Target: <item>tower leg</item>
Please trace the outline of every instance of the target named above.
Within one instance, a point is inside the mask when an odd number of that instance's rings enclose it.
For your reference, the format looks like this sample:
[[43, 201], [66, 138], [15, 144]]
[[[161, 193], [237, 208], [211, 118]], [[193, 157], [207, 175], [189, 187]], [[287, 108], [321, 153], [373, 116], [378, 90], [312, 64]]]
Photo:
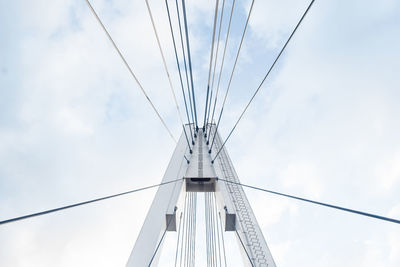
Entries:
[[[148, 266], [153, 256], [157, 246], [160, 241], [162, 235], [166, 229], [168, 224], [168, 231], [176, 231], [177, 225], [176, 213], [174, 211], [176, 206], [184, 184], [183, 179], [176, 182], [165, 185], [159, 187], [147, 215], [127, 263], [126, 267], [141, 267]], [[178, 179], [184, 177], [187, 167], [187, 162], [184, 158], [185, 153], [188, 153], [187, 149], [185, 137], [182, 135], [174, 152], [164, 176], [162, 182], [166, 182]], [[157, 266], [157, 254], [151, 265], [153, 266]], [[159, 254], [160, 248], [157, 253]]]

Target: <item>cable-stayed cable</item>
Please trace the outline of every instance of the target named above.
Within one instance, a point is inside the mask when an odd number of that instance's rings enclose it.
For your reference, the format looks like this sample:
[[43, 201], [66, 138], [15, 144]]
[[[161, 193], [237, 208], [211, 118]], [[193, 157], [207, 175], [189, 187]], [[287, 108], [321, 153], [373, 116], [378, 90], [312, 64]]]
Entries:
[[357, 210], [347, 208], [330, 204], [317, 201], [304, 198], [279, 192], [266, 189], [237, 182], [227, 180], [223, 179], [217, 179], [228, 183], [235, 184], [240, 186], [265, 192], [298, 200], [322, 206], [340, 210], [348, 212], [377, 219], [394, 223], [399, 224], [400, 224], [400, 220], [392, 218], [382, 216]]
[[222, 221], [220, 212], [218, 212], [219, 220], [220, 223], [219, 224], [221, 232], [221, 238], [223, 257], [225, 265], [225, 267], [227, 267], [226, 255], [225, 250], [225, 244], [224, 235], [223, 235], [224, 233], [222, 225]]
[[221, 151], [235, 129], [238, 124], [250, 105], [262, 86], [274, 67], [277, 62], [285, 49], [300, 25], [305, 17], [312, 6], [315, 0], [312, 0], [303, 14], [301, 18], [292, 32], [289, 37], [272, 64], [256, 90], [252, 96], [250, 100], [244, 109], [236, 122], [234, 126], [225, 140], [217, 153], [212, 161], [214, 161]]
[[182, 5], [184, 21], [185, 32], [186, 40], [187, 52], [188, 56], [188, 60], [190, 76], [191, 85], [193, 104], [194, 115], [195, 119], [196, 131], [198, 130], [198, 125], [197, 116], [196, 103], [195, 99], [194, 86], [192, 69], [192, 65], [190, 49], [189, 36], [187, 19], [185, 3], [185, 0], [182, 0]]
[[212, 266], [215, 266], [215, 247], [214, 232], [213, 213], [213, 208], [212, 201], [211, 192], [208, 192], [208, 196], [209, 208], [208, 212], [209, 212], [210, 230], [210, 237], [211, 243], [210, 241], [211, 256], [211, 260]]
[[206, 192], [205, 195], [205, 200], [206, 224], [208, 243], [207, 242], [208, 260], [208, 266], [212, 267], [216, 266], [216, 257], [215, 244], [214, 229], [215, 225], [213, 221], [213, 215], [214, 207], [212, 201], [212, 192]]
[[197, 194], [198, 193], [194, 192], [194, 217], [194, 224], [193, 241], [193, 266], [195, 266], [196, 262], [196, 243], [197, 219]]
[[[222, 76], [222, 72], [224, 64], [227, 47], [227, 46], [229, 39], [230, 32], [233, 15], [235, 4], [235, 2], [237, 1], [233, 0], [231, 9], [229, 22], [226, 36], [222, 60], [219, 72], [219, 76], [217, 85], [217, 89], [216, 91], [214, 105], [212, 113], [211, 122], [212, 124], [214, 120], [214, 118], [215, 110], [217, 102], [218, 95], [219, 91], [221, 78]], [[211, 134], [211, 126], [208, 135], [207, 144], [208, 146], [209, 142]]]
[[72, 208], [88, 204], [104, 200], [130, 194], [148, 189], [176, 182], [183, 179], [179, 178], [181, 179], [178, 179], [153, 185], [135, 189], [120, 193], [99, 198], [94, 199], [81, 202], [72, 204], [65, 206], [60, 207], [39, 212], [26, 215], [13, 218], [0, 221], [0, 225], [15, 222], [26, 219], [35, 217], [52, 213], [57, 212], [63, 210]]
[[180, 121], [183, 126], [183, 128], [187, 141], [189, 150], [191, 151], [191, 147], [189, 143], [188, 137], [186, 131], [180, 110], [179, 105], [177, 101], [175, 92], [171, 79], [168, 68], [166, 62], [164, 54], [155, 24], [150, 6], [148, 2], [148, 0], [145, 0], [147, 8], [149, 14], [153, 29], [156, 39], [160, 53], [162, 58], [163, 64], [166, 74], [168, 78], [169, 84], [173, 97], [178, 115]]
[[185, 194], [184, 207], [184, 216], [182, 230], [182, 236], [181, 249], [180, 258], [180, 262], [179, 266], [182, 266], [182, 262], [184, 262], [183, 253], [184, 255], [184, 249], [183, 251], [184, 245], [184, 241], [186, 244], [186, 229], [187, 223], [186, 225], [187, 209], [187, 193]]
[[[235, 231], [236, 234], [245, 253], [252, 267], [254, 267], [255, 266], [244, 243], [243, 242], [243, 241], [238, 232], [237, 229], [236, 225], [234, 225], [231, 221], [231, 225]], [[226, 181], [228, 180], [220, 179], [218, 180]], [[225, 211], [227, 211], [227, 209], [228, 208], [224, 207]]]
[[252, 260], [242, 240], [237, 230], [236, 229], [235, 227], [235, 232], [241, 244], [243, 249], [245, 252], [252, 267], [255, 267], [255, 265], [254, 265]]
[[220, 18], [218, 34], [217, 41], [217, 46], [213, 69], [212, 81], [211, 82], [210, 101], [208, 107], [206, 123], [205, 135], [207, 138], [207, 126], [209, 122], [210, 113], [212, 104], [212, 100], [214, 89], [215, 75], [217, 64], [219, 52], [220, 40], [222, 25], [224, 12], [225, 4], [225, 0], [223, 0], [221, 10], [221, 14]]
[[89, 1], [90, 0], [86, 0], [86, 2], [93, 14], [105, 33], [122, 60], [124, 64], [138, 85], [144, 95], [163, 125], [164, 127], [168, 132], [170, 136], [174, 141], [176, 144], [177, 142], [175, 138], [158, 111], [153, 103], [150, 99], [143, 87], [136, 76], [117, 46], [116, 44], [107, 30], [102, 22], [94, 9]]
[[188, 203], [186, 209], [186, 230], [185, 245], [184, 266], [188, 266], [188, 262], [187, 264], [189, 250], [188, 250], [190, 239], [190, 216], [189, 212], [191, 203], [190, 193], [188, 192], [185, 193], [188, 195]]
[[[192, 154], [192, 149], [189, 143], [189, 141], [185, 127], [184, 123], [183, 125], [182, 123], [182, 127], [184, 131], [184, 136], [185, 134], [186, 139], [190, 154]], [[185, 159], [186, 159], [188, 164], [189, 164], [189, 161], [186, 157], [186, 155], [184, 155]], [[192, 145], [194, 142], [192, 138], [192, 140]], [[189, 127], [190, 129], [190, 124]]]
[[209, 226], [209, 241], [210, 259], [210, 266], [214, 266], [214, 255], [213, 246], [212, 229], [212, 216], [211, 210], [212, 208], [210, 198], [210, 192], [207, 192], [208, 210], [207, 209], [208, 214]]
[[[184, 61], [184, 65], [186, 82], [188, 95], [191, 113], [192, 121], [195, 126], [195, 124], [194, 113], [193, 108], [191, 92], [189, 80], [188, 68], [187, 63], [185, 49], [183, 34], [181, 22], [181, 19], [178, 0], [175, 0], [177, 15], [179, 30], [180, 41], [183, 59]], [[194, 133], [195, 138], [196, 137], [196, 133]]]
[[212, 36], [210, 57], [209, 68], [207, 86], [206, 101], [204, 115], [203, 131], [205, 131], [206, 124], [206, 120], [208, 107], [208, 103], [210, 86], [211, 73], [213, 60], [214, 53], [215, 39], [216, 27], [217, 23], [218, 13], [219, 0], [216, 0], [215, 11], [214, 17], [213, 32]]
[[191, 213], [192, 221], [191, 242], [191, 255], [190, 260], [191, 258], [190, 264], [191, 262], [190, 266], [195, 266], [195, 250], [196, 232], [196, 216], [197, 198], [197, 194], [196, 192], [192, 192], [193, 203], [192, 208], [192, 215]]
[[[166, 227], [159, 242], [156, 247], [155, 252], [154, 252], [150, 261], [148, 265], [148, 267], [150, 267], [155, 257], [156, 256], [160, 246], [164, 238], [170, 224], [173, 218], [173, 216], [170, 216], [170, 218], [167, 223]], [[176, 213], [176, 207], [175, 207], [173, 215], [177, 214]]]
[[[229, 80], [227, 88], [221, 109], [216, 128], [216, 132], [218, 130], [223, 112], [226, 101], [229, 91], [230, 87], [233, 77], [237, 64], [239, 56], [243, 42], [245, 35], [246, 34], [250, 18], [253, 8], [255, 0], [253, 0], [250, 7], [246, 22], [245, 27], [243, 31], [241, 39], [233, 67]], [[214, 141], [215, 141], [215, 133], [210, 147], [209, 152], [210, 153], [211, 153]]]
[[209, 231], [210, 233], [209, 215], [209, 211], [208, 196], [208, 192], [206, 192], [204, 193], [204, 197], [205, 203], [204, 201], [205, 211], [205, 215], [206, 233], [206, 248], [207, 262], [207, 266], [210, 266], [211, 264], [211, 259], [210, 242], [210, 238]]
[[181, 211], [180, 215], [178, 231], [177, 244], [176, 248], [175, 261], [175, 265], [173, 266], [177, 267], [178, 256], [179, 252], [180, 236], [182, 225], [182, 217], [183, 213]]
[[220, 237], [219, 226], [218, 219], [217, 204], [216, 195], [214, 191], [213, 195], [214, 207], [214, 212], [215, 224], [217, 240], [217, 249], [218, 255], [219, 265], [222, 266], [221, 253]]
[[190, 192], [189, 194], [190, 198], [190, 202], [188, 214], [189, 214], [189, 233], [188, 238], [189, 236], [188, 245], [188, 252], [187, 265], [185, 265], [189, 267], [191, 266], [192, 256], [192, 241], [193, 237], [192, 233], [193, 229], [193, 192]]
[[173, 42], [174, 51], [177, 65], [180, 82], [182, 91], [183, 99], [184, 99], [185, 109], [189, 126], [192, 144], [193, 146], [194, 144], [193, 135], [192, 131], [192, 127], [189, 125], [191, 124], [190, 119], [187, 103], [186, 98], [183, 82], [181, 71], [177, 49], [176, 45], [174, 32], [173, 30], [171, 18], [169, 9], [168, 0], [165, 0], [166, 8], [168, 16], [169, 23], [171, 35]]

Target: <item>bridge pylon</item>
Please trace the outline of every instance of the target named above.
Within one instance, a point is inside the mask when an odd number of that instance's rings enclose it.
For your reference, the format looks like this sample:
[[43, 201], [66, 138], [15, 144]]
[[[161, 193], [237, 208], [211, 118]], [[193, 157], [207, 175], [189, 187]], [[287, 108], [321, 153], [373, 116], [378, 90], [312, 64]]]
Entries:
[[[211, 135], [216, 134], [215, 142], [210, 154], [203, 129], [199, 129], [191, 154], [186, 141], [184, 133], [182, 133], [163, 178], [161, 182], [166, 182], [181, 179], [175, 182], [159, 187], [144, 222], [131, 253], [126, 266], [131, 267], [156, 266], [159, 258], [166, 232], [175, 232], [178, 236], [178, 245], [184, 246], [179, 253], [184, 254], [183, 266], [194, 266], [196, 234], [195, 224], [193, 223], [196, 219], [197, 193], [205, 193], [205, 212], [207, 259], [207, 266], [223, 266], [222, 260], [214, 255], [216, 250], [221, 250], [224, 232], [234, 231], [241, 250], [244, 266], [271, 267], [276, 266], [270, 251], [244, 191], [240, 185], [232, 183], [227, 183], [222, 180], [240, 183], [225, 146], [212, 164], [212, 158], [222, 145], [222, 140], [216, 130], [215, 124], [208, 124], [211, 129]], [[194, 127], [193, 124], [184, 127]], [[229, 255], [229, 251], [225, 252]]]

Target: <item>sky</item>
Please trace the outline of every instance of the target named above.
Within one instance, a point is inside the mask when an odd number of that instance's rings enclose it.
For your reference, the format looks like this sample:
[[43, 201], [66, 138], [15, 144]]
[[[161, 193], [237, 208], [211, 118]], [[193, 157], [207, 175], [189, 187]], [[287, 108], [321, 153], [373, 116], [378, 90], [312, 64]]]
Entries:
[[[123, 191], [160, 182], [175, 146], [83, 0], [55, 1], [0, 0], [0, 220]], [[400, 3], [395, 0], [368, 1], [362, 0], [317, 1], [304, 21], [227, 144], [227, 148], [241, 182], [265, 188], [400, 219], [400, 90], [398, 73], [400, 68]], [[156, 191], [150, 190], [0, 227], [0, 266], [124, 266]], [[400, 266], [400, 229], [397, 225], [245, 189], [277, 266]], [[220, 134], [225, 138], [309, 3], [303, 0], [256, 0], [221, 122]], [[139, 79], [175, 136], [179, 137], [182, 130], [144, 1], [112, 0], [92, 0], [92, 4]], [[199, 115], [204, 112], [215, 1], [188, 1], [187, 5], [195, 86]], [[164, 1], [149, 0], [181, 110], [183, 106]], [[219, 97], [225, 90], [251, 1], [237, 1]]]

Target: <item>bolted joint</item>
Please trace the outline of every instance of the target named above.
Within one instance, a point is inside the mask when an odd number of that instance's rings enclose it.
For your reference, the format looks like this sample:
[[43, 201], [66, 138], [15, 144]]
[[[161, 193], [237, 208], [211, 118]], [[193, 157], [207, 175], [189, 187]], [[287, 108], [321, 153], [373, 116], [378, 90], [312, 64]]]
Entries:
[[209, 145], [209, 141], [207, 141], [206, 144]]
[[192, 141], [192, 145], [195, 145], [195, 143], [196, 142]]
[[190, 152], [191, 155], [193, 152], [191, 148], [189, 152]]
[[211, 154], [211, 149], [207, 152], [210, 154]]
[[212, 160], [211, 163], [214, 164], [214, 160]]

